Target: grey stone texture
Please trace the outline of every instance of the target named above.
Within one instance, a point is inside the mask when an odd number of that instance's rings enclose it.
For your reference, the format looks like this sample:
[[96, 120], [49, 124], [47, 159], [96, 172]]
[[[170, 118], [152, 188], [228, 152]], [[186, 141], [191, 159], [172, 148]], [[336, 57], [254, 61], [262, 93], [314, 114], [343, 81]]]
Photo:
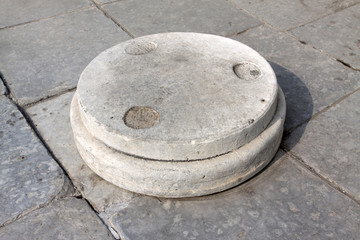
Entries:
[[336, 0], [320, 0], [316, 1], [310, 0], [265, 0], [261, 1], [251, 0], [247, 1], [237, 0], [232, 0], [237, 5], [263, 21], [279, 29], [285, 30], [299, 26], [325, 16], [339, 10], [360, 2], [359, 0], [344, 0], [340, 1]]
[[[359, 224], [360, 206], [336, 190], [330, 187], [301, 166], [296, 161], [285, 155], [268, 168], [254, 179], [240, 186], [225, 192], [205, 197], [178, 200], [162, 199], [146, 197], [136, 199], [116, 214], [112, 219], [113, 226], [119, 230], [121, 239], [357, 239], [360, 233]], [[278, 158], [283, 154], [279, 152]]]
[[69, 175], [74, 185], [91, 204], [97, 212], [102, 212], [111, 206], [120, 205], [128, 201], [137, 196], [136, 194], [120, 189], [114, 185], [109, 183], [98, 176], [84, 163], [77, 150], [73, 139], [73, 135], [70, 123], [70, 105], [74, 92], [69, 92], [58, 97], [35, 105], [26, 109], [40, 133], [52, 150], [54, 154]]
[[[294, 238], [307, 239], [355, 239], [360, 233], [357, 225], [360, 214], [359, 205], [322, 181], [289, 157], [285, 156], [278, 160], [254, 178], [244, 184], [219, 194], [198, 198], [190, 198], [178, 200], [162, 199], [136, 195], [119, 188], [101, 179], [88, 168], [77, 153], [72, 138], [72, 133], [69, 121], [70, 102], [74, 92], [70, 92], [53, 99], [35, 105], [27, 109], [42, 135], [67, 170], [74, 183], [99, 213], [103, 220], [116, 231], [115, 235], [119, 234], [124, 239], [242, 239], [290, 239]], [[280, 151], [276, 159], [280, 158], [284, 153]]]
[[259, 26], [233, 38], [248, 45], [256, 50], [270, 62], [275, 72], [278, 82], [285, 94], [287, 106], [287, 111], [285, 125], [285, 133], [302, 123], [313, 115], [360, 86], [359, 77], [360, 79], [360, 72], [354, 71], [322, 54], [315, 50], [310, 46], [301, 44], [296, 40], [282, 33], [274, 31], [265, 26]]
[[11, 221], [24, 214], [40, 207], [55, 198], [62, 190], [65, 186], [64, 185], [68, 184], [62, 170], [55, 161], [51, 158], [42, 144], [32, 131], [23, 116], [9, 99], [4, 96], [0, 96], [0, 198], [0, 226]]
[[104, 9], [122, 25], [136, 37], [155, 33], [168, 32], [189, 32], [210, 33], [224, 36], [238, 33], [259, 24], [259, 21], [234, 6], [231, 2], [225, 1], [217, 1], [199, 0], [195, 1], [187, 0], [183, 1], [171, 0], [146, 0], [141, 2], [134, 0], [121, 1], [110, 4], [104, 6]]
[[[77, 86], [77, 98], [78, 112], [87, 131], [101, 142], [120, 152], [144, 158], [168, 161], [184, 161], [210, 158], [233, 151], [254, 139], [264, 130], [273, 118], [276, 111], [278, 96], [278, 84], [274, 73], [269, 63], [255, 51], [247, 46], [231, 39], [208, 34], [190, 33], [165, 33], [146, 36], [123, 42], [99, 54], [83, 71]], [[125, 125], [124, 117], [129, 109], [140, 106], [150, 107], [158, 112], [160, 120], [157, 124], [149, 128], [135, 129]], [[241, 64], [246, 72], [259, 73], [255, 79], [243, 74], [239, 77], [234, 72], [234, 66]], [[248, 68], [250, 64], [257, 66], [258, 70]]]
[[306, 25], [295, 29], [291, 33], [295, 35], [297, 39], [305, 42], [350, 65], [360, 70], [360, 25], [360, 3], [354, 6]]
[[82, 122], [77, 101], [77, 93], [75, 95], [72, 103], [70, 117], [76, 145], [82, 158], [91, 169], [100, 176], [112, 183], [122, 188], [139, 193], [154, 196], [179, 198], [206, 195], [233, 187], [255, 175], [269, 163], [277, 151], [282, 137], [286, 106], [283, 93], [279, 91], [278, 107], [276, 112], [268, 127], [253, 140], [234, 151], [216, 157], [193, 161], [163, 161], [146, 159], [130, 156], [109, 147], [94, 137], [84, 126]]
[[[243, 1], [239, 0], [223, 1], [126, 1], [96, 0], [111, 15], [126, 29], [137, 36], [167, 31], [197, 31], [229, 36], [250, 29], [234, 38], [252, 47], [270, 61], [287, 99], [287, 117], [285, 125], [288, 135], [283, 144], [297, 160], [286, 156], [277, 161], [251, 180], [226, 192], [205, 197], [175, 200], [154, 198], [138, 195], [119, 188], [100, 178], [87, 167], [78, 154], [72, 138], [69, 115], [72, 92], [41, 102], [27, 109], [44, 139], [66, 170], [78, 189], [113, 231], [114, 236], [134, 239], [359, 239], [359, 165], [357, 160], [359, 156], [359, 91], [347, 97], [340, 102], [336, 101], [359, 88], [359, 73], [337, 62], [336, 58], [358, 69], [358, 5], [342, 10], [360, 1], [356, 0], [311, 0]], [[13, 94], [23, 105], [74, 87], [85, 66], [100, 52], [129, 38], [125, 33], [101, 12], [92, 7], [88, 11], [79, 10], [90, 6], [91, 1], [1, 0], [0, 5], [0, 70], [9, 84]], [[6, 163], [7, 168], [0, 166], [0, 220], [6, 224], [0, 230], [0, 239], [37, 239], [31, 231], [41, 229], [32, 223], [48, 213], [54, 221], [36, 221], [46, 225], [44, 239], [60, 238], [71, 239], [76, 227], [80, 239], [86, 231], [92, 236], [100, 236], [90, 231], [100, 228], [98, 221], [89, 220], [92, 224], [77, 225], [81, 220], [75, 209], [82, 209], [84, 202], [79, 205], [70, 201], [62, 207], [48, 203], [67, 187], [64, 176], [55, 177], [58, 170], [43, 172], [36, 167], [28, 168], [52, 160], [23, 121], [23, 127], [16, 122], [8, 139], [2, 132], [0, 140], [1, 164]], [[3, 153], [3, 145], [10, 141], [20, 149], [11, 154], [11, 164]], [[31, 164], [20, 164], [22, 148], [30, 156]], [[5, 109], [12, 104], [3, 95], [0, 99], [0, 109]], [[36, 184], [36, 176], [46, 174], [46, 182], [42, 185]], [[62, 213], [68, 211], [76, 211], [66, 221], [60, 220]], [[15, 121], [14, 117], [1, 112], [0, 119]], [[326, 110], [305, 124], [299, 125], [321, 110]], [[10, 191], [18, 191], [20, 198], [13, 198]], [[11, 170], [16, 161], [16, 170], [3, 173], [9, 166]], [[20, 186], [25, 186], [30, 177], [30, 187], [19, 190]], [[17, 27], [2, 28], [14, 24], [24, 24]], [[9, 124], [2, 124], [0, 129], [8, 129]], [[40, 156], [32, 151], [42, 148]], [[283, 33], [273, 29], [290, 30]], [[107, 238], [106, 230], [100, 239]], [[11, 147], [5, 146], [5, 152], [10, 151]], [[59, 232], [56, 222], [61, 222]], [[52, 215], [57, 207], [59, 212]], [[264, 20], [264, 25], [256, 28]], [[298, 40], [308, 43], [302, 45]], [[305, 165], [313, 171], [304, 169]]]
[[[360, 110], [359, 106], [360, 100], [360, 92], [359, 90], [325, 112], [320, 114], [316, 118], [311, 120], [306, 126], [302, 126], [295, 130], [285, 141], [285, 146], [291, 150], [293, 154], [301, 158], [304, 162], [330, 181], [335, 183], [360, 202], [360, 163], [359, 159], [360, 153]], [[292, 140], [299, 138], [299, 134], [303, 134], [299, 143], [297, 143]]]
[[4, 84], [3, 83], [1, 77], [0, 79], [0, 95], [3, 95], [7, 93], [7, 90]]
[[71, 88], [75, 87], [81, 73], [87, 64], [100, 52], [117, 43], [131, 38], [109, 19], [99, 10], [93, 8], [91, 9], [64, 15], [12, 28], [1, 30], [0, 44], [1, 48], [0, 68], [12, 92], [12, 94], [21, 105], [33, 102]]
[[82, 240], [97, 240], [114, 239], [109, 231], [85, 201], [71, 197], [56, 201], [42, 208], [27, 215], [15, 222], [0, 229], [0, 239], [13, 240], [32, 239], [43, 240], [56, 239], [61, 240], [65, 239]]
[[121, 1], [119, 0], [94, 0], [95, 3], [102, 5], [102, 4], [106, 4], [118, 1]]
[[91, 2], [87, 0], [64, 0], [60, 1], [54, 0], [2, 0], [0, 10], [0, 28], [8, 27], [14, 25], [20, 24], [60, 14], [76, 10], [82, 8], [89, 7]]

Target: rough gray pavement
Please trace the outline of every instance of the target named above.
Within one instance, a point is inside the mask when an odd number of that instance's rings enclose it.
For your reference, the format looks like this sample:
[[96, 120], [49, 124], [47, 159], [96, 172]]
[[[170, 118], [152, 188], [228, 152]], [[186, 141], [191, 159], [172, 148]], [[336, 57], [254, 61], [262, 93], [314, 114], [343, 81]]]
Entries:
[[91, 8], [86, 10], [77, 12], [70, 13], [24, 25], [3, 29], [0, 40], [1, 52], [1, 56], [0, 61], [1, 71], [11, 90], [15, 100], [21, 105], [29, 104], [33, 102], [75, 87], [81, 73], [88, 63], [99, 53], [105, 49], [115, 44], [130, 38], [130, 37], [105, 17], [102, 12], [95, 8]]
[[[360, 100], [360, 92], [358, 91], [345, 99], [311, 121], [305, 126], [301, 126], [284, 139], [284, 144], [287, 149], [291, 149], [296, 156], [301, 156], [302, 161], [307, 165], [311, 167], [322, 176], [341, 187], [344, 191], [352, 195], [358, 201], [360, 201], [360, 190], [359, 186], [360, 180], [360, 173], [359, 175], [360, 163], [359, 159], [360, 153], [360, 120], [360, 110], [359, 106]], [[306, 126], [306, 130], [298, 143], [294, 142], [304, 130]]]
[[0, 226], [17, 218], [17, 217], [42, 206], [49, 202], [59, 194], [62, 189], [64, 184], [66, 184], [64, 175], [62, 170], [54, 160], [50, 157], [45, 148], [29, 127], [23, 115], [19, 112], [14, 104], [6, 97], [0, 95], [0, 149], [1, 153], [0, 172]]
[[292, 32], [297, 38], [305, 43], [309, 44], [331, 56], [359, 70], [360, 70], [360, 16], [359, 18], [360, 10], [360, 6], [359, 4], [342, 11], [336, 13], [336, 14], [328, 16], [312, 23], [299, 28], [294, 29]]
[[[0, 81], [0, 119], [1, 123], [0, 142], [0, 239], [70, 239], [111, 239], [110, 230], [115, 238], [132, 239], [357, 239], [360, 234], [359, 226], [360, 212], [359, 158], [360, 152], [360, 99], [359, 32], [360, 0], [335, 1], [331, 0], [312, 1], [308, 0], [250, 1], [231, 0], [173, 1], [149, 1], [77, 0], [73, 1], [15, 0], [2, 0], [0, 4], [0, 76], [9, 88], [9, 95]], [[132, 37], [168, 31], [195, 31], [231, 37], [252, 47], [271, 62], [287, 100], [287, 114], [284, 138], [278, 155], [265, 170], [244, 184], [224, 192], [204, 197], [173, 200], [154, 198], [132, 193], [118, 188], [95, 175], [80, 158], [74, 145], [69, 119], [70, 101], [81, 72], [96, 55], [107, 48]]]
[[[314, 239], [356, 239], [360, 231], [358, 227], [358, 220], [360, 216], [360, 209], [356, 203], [349, 199], [343, 197], [341, 193], [324, 183], [301, 166], [288, 156], [284, 156], [269, 168], [254, 179], [241, 186], [225, 192], [210, 196], [184, 200], [161, 200], [154, 198], [142, 198], [132, 202], [124, 209], [119, 211], [112, 220], [117, 228], [122, 230], [123, 239], [237, 239], [309, 239], [310, 235]], [[278, 158], [283, 154], [280, 150]]]
[[12, 26], [26, 23], [58, 15], [88, 7], [90, 8], [91, 2], [84, 0], [65, 0], [61, 1], [53, 0], [33, 0], [29, 1], [19, 0], [1, 0], [0, 17], [0, 28], [8, 27]]
[[47, 206], [29, 214], [14, 223], [0, 229], [0, 239], [14, 240], [27, 239], [66, 239], [97, 240], [114, 239], [110, 232], [107, 229], [85, 201], [74, 198], [65, 198], [65, 199], [53, 202]]
[[120, 1], [106, 5], [103, 7], [116, 21], [120, 23], [130, 32], [137, 37], [150, 34], [165, 32], [190, 32], [209, 33], [218, 35], [227, 36], [241, 32], [249, 28], [261, 24], [255, 19], [250, 17], [243, 11], [235, 7], [231, 2], [225, 1], [219, 1], [199, 0], [195, 1], [187, 0], [180, 1], [174, 0], [145, 0], [140, 3], [135, 0], [128, 1]]
[[5, 86], [1, 80], [2, 80], [0, 77], [0, 95], [5, 95], [7, 92], [7, 90]]

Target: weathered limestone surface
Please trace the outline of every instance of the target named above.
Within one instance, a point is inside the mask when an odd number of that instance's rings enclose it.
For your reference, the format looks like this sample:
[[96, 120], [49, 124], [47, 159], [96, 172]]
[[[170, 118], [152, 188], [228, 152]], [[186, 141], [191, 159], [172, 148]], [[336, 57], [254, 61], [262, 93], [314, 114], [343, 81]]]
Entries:
[[286, 156], [276, 162], [255, 178], [247, 183], [225, 192], [205, 197], [176, 200], [161, 199], [146, 197], [136, 199], [123, 209], [111, 219], [113, 226], [120, 232], [123, 239], [235, 239], [356, 239], [360, 233], [358, 222], [360, 215], [360, 209], [359, 205], [324, 183], [289, 157]]
[[241, 10], [237, 9], [234, 5], [227, 1], [214, 1], [200, 0], [194, 1], [188, 0], [184, 1], [170, 0], [163, 1], [161, 0], [150, 0], [142, 1], [140, 5], [137, 0], [131, 0], [127, 1], [121, 1], [103, 6], [105, 10], [121, 24], [125, 26], [136, 37], [155, 33], [168, 32], [179, 32], [183, 31], [190, 32], [208, 33], [226, 36], [238, 33], [259, 24], [258, 21]]
[[308, 0], [275, 0], [277, 1], [269, 0], [258, 1], [254, 0], [247, 1], [237, 0], [231, 0], [234, 2], [241, 8], [247, 11], [266, 22], [275, 27], [284, 30], [288, 29], [310, 22], [339, 10], [360, 2], [359, 0], [343, 0], [339, 1], [329, 0], [322, 0], [318, 1]]
[[[267, 61], [251, 48], [231, 39], [208, 34], [190, 33], [166, 33], [146, 36], [123, 42], [99, 54], [82, 72], [77, 89], [77, 100], [73, 103], [79, 106], [77, 113], [81, 115], [82, 123], [93, 136], [110, 147], [121, 152], [150, 159], [169, 161], [184, 161], [210, 158], [233, 151], [254, 139], [264, 130], [272, 119], [276, 110], [278, 98], [278, 86], [274, 72]], [[138, 122], [155, 122], [145, 128], [129, 127], [126, 118], [130, 109], [136, 107], [157, 113], [157, 121], [151, 113], [139, 115]]]
[[17, 109], [15, 105], [6, 97], [0, 95], [0, 198], [0, 226], [16, 218], [20, 215], [40, 207], [50, 201], [58, 195], [67, 183], [63, 172], [56, 162], [50, 157], [42, 144], [27, 124], [23, 116]]
[[55, 239], [94, 240], [114, 239], [110, 232], [84, 200], [69, 197], [61, 200], [55, 201], [48, 205], [27, 215], [15, 222], [0, 229], [0, 239], [9, 240], [42, 239], [44, 240]]
[[360, 3], [354, 6], [321, 19], [317, 21], [295, 29], [291, 31], [296, 37], [296, 38], [309, 44], [346, 63], [351, 65], [351, 66], [360, 70], [360, 17]]
[[[360, 201], [360, 163], [359, 159], [360, 153], [360, 109], [359, 105], [360, 101], [360, 91], [358, 91], [333, 107], [310, 121], [307, 125], [304, 132], [304, 125], [295, 130], [285, 141], [285, 146], [291, 150], [293, 154], [301, 158], [305, 163], [309, 165], [317, 172], [339, 185], [359, 201]], [[300, 142], [296, 144], [293, 139], [299, 138], [299, 135], [303, 133]]]
[[245, 181], [256, 174], [269, 163], [275, 154], [279, 146], [281, 140], [284, 120], [285, 116], [285, 101], [282, 92], [279, 92], [278, 108], [272, 120], [267, 128], [253, 140], [236, 150], [232, 152], [215, 157], [196, 161], [157, 161], [130, 156], [114, 150], [110, 148], [98, 140], [85, 129], [81, 120], [77, 103], [77, 93], [74, 97], [71, 108], [71, 122], [74, 134], [75, 142], [83, 159], [92, 170], [100, 176], [118, 186], [131, 191], [154, 196], [165, 197], [175, 197], [175, 198], [205, 195], [225, 190]]
[[77, 151], [73, 138], [73, 133], [70, 124], [70, 105], [74, 92], [70, 92], [56, 98], [37, 104], [27, 109], [27, 111], [32, 119], [37, 128], [55, 155], [67, 172], [72, 181], [75, 186], [92, 205], [96, 211], [101, 212], [112, 205], [122, 204], [129, 201], [137, 195], [133, 193], [123, 190], [104, 180], [94, 173], [83, 161]]
[[0, 28], [7, 27], [13, 25], [24, 23], [31, 21], [53, 16], [71, 11], [82, 8], [89, 7], [91, 2], [86, 0], [64, 0], [60, 1], [54, 0], [31, 0], [27, 1], [21, 0], [2, 0], [0, 10]]
[[279, 32], [274, 31], [264, 26], [259, 26], [235, 37], [235, 39], [240, 41], [255, 49], [271, 63], [277, 77], [279, 84], [284, 92], [286, 98], [287, 108], [287, 114], [285, 124], [285, 133], [311, 117], [313, 115], [360, 86], [360, 72], [356, 72], [341, 64], [321, 54], [310, 46], [304, 45], [293, 39]]
[[100, 52], [109, 47], [130, 37], [117, 26], [99, 10], [92, 8], [92, 9], [64, 15], [12, 28], [2, 30], [0, 41], [1, 51], [1, 55], [0, 62], [1, 70], [11, 89], [12, 93], [20, 104], [30, 103], [45, 97], [50, 96], [65, 90], [75, 87], [81, 73], [87, 64]]

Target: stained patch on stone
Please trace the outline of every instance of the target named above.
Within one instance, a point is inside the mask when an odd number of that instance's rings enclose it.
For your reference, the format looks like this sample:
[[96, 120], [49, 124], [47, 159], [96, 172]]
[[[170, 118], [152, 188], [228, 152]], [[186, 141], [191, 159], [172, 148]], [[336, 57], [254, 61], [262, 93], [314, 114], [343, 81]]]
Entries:
[[127, 126], [136, 129], [142, 129], [149, 128], [155, 125], [159, 122], [160, 118], [160, 114], [154, 109], [149, 107], [140, 106], [136, 106], [131, 108], [125, 113], [124, 117], [124, 121]]

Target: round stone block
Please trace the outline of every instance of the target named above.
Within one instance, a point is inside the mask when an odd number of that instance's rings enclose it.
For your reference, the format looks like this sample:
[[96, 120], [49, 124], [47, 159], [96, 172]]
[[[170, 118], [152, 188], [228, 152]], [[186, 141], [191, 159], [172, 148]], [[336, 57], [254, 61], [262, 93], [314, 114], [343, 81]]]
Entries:
[[268, 62], [255, 51], [242, 43], [223, 37], [205, 34], [191, 33], [165, 33], [146, 36], [123, 42], [101, 53], [85, 68], [78, 83], [76, 104], [85, 129], [100, 142], [123, 154], [161, 161], [191, 161], [211, 158], [232, 152], [250, 142], [263, 132], [273, 118], [277, 104], [278, 87], [275, 75]]
[[201, 160], [185, 161], [160, 161], [147, 159], [131, 156], [115, 150], [93, 136], [83, 123], [80, 113], [80, 106], [78, 100], [78, 91], [74, 96], [72, 103], [70, 116], [76, 145], [82, 158], [93, 171], [106, 180], [122, 188], [139, 193], [153, 196], [174, 198], [199, 196], [222, 191], [237, 185], [253, 176], [268, 164], [274, 156], [278, 148], [281, 141], [286, 108], [284, 96], [281, 90], [279, 90], [276, 112], [272, 119], [264, 131], [248, 143], [232, 152], [215, 157]]

